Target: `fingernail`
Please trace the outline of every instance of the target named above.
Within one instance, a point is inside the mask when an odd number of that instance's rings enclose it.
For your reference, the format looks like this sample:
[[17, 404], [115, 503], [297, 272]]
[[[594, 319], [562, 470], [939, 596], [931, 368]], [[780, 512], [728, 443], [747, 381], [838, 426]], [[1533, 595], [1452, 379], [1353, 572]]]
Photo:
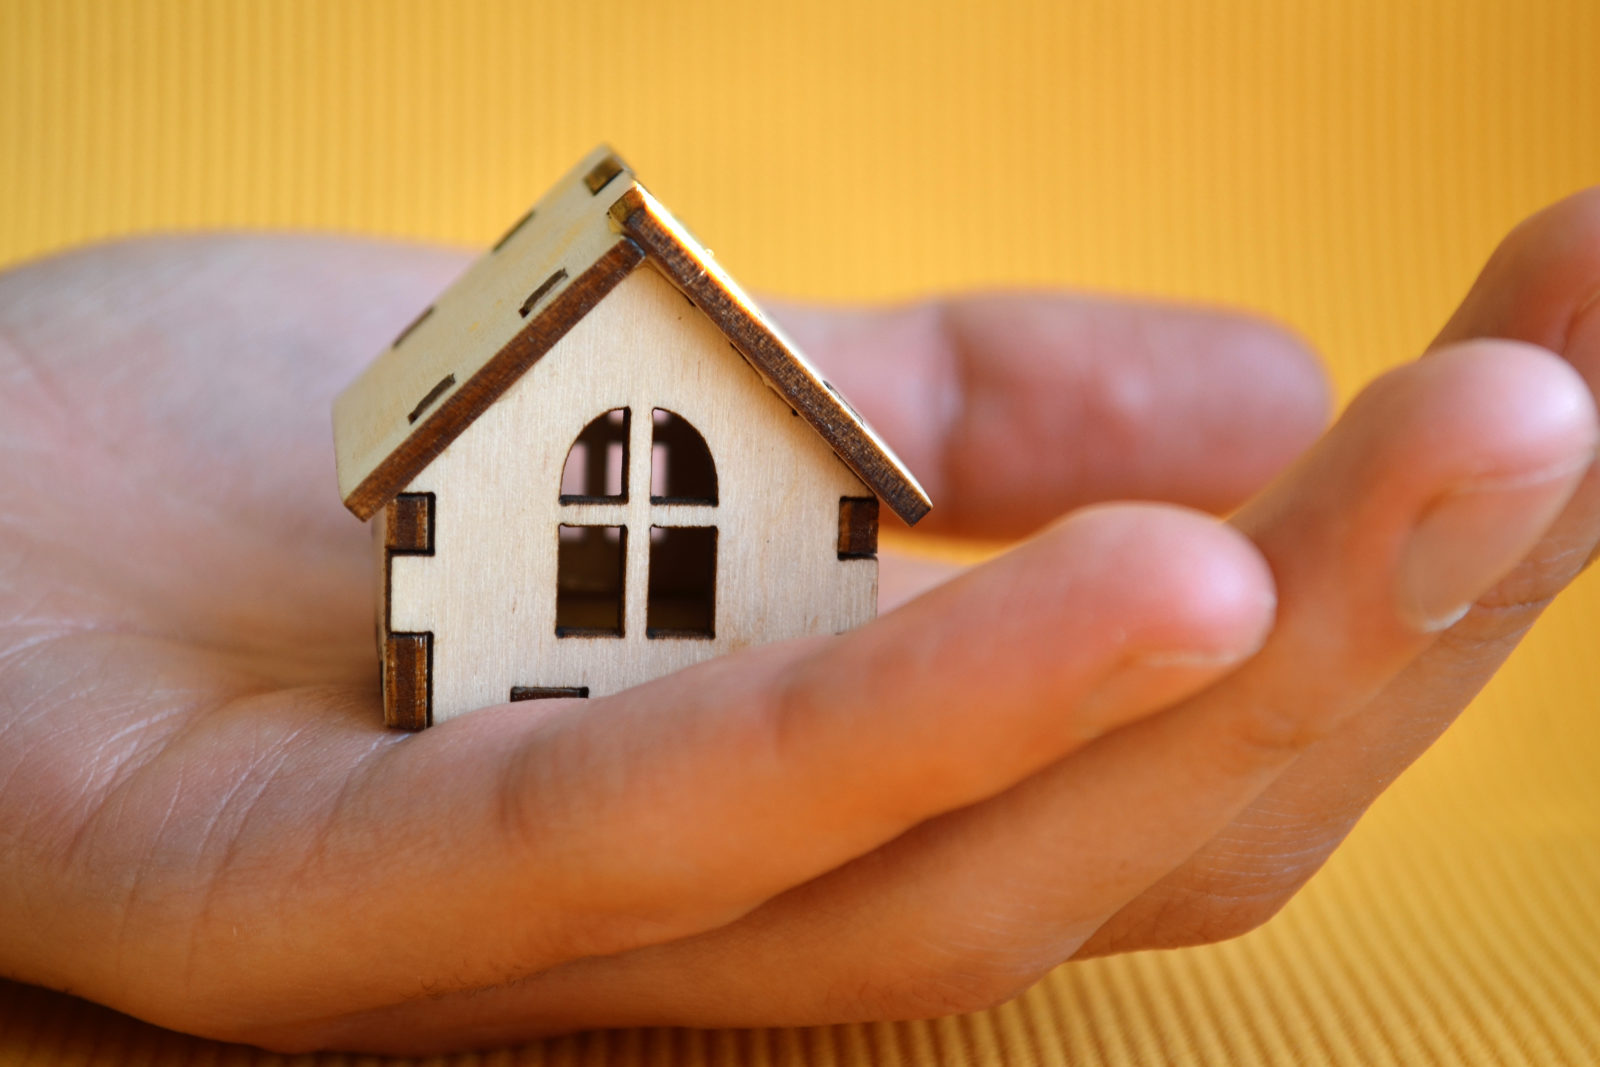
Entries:
[[1422, 633], [1444, 631], [1467, 614], [1476, 600], [1506, 574], [1531, 550], [1565, 505], [1582, 474], [1594, 459], [1592, 451], [1535, 471], [1468, 483], [1440, 497], [1422, 516], [1401, 554], [1397, 578], [1397, 605], [1401, 620]]

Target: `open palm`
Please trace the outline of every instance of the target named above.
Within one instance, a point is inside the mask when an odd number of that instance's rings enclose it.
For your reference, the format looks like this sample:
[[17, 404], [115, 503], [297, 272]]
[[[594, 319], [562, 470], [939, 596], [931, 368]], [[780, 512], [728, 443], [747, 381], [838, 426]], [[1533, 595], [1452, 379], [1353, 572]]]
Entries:
[[[880, 312], [789, 311], [789, 329], [930, 487], [938, 533], [1029, 540], [970, 571], [884, 558], [886, 615], [854, 634], [756, 648], [603, 700], [491, 708], [411, 737], [380, 727], [368, 536], [336, 499], [328, 418], [329, 399], [462, 264], [452, 253], [304, 238], [175, 239], [107, 246], [0, 276], [0, 911], [0, 973], [76, 992], [171, 1027], [281, 1047], [450, 1048], [591, 1025], [797, 1023], [939, 1014], [1003, 1000], [1070, 955], [1212, 940], [1260, 923], [1306, 880], [1382, 788], [1448, 724], [1600, 538], [1600, 488], [1586, 478], [1598, 431], [1586, 378], [1600, 377], [1600, 195], [1585, 194], [1532, 219], [1494, 259], [1433, 356], [1380, 379], [1315, 446], [1326, 399], [1315, 365], [1281, 332], [1227, 315], [1040, 296], [983, 297]], [[1218, 513], [1249, 500], [1229, 525], [1173, 503]]]

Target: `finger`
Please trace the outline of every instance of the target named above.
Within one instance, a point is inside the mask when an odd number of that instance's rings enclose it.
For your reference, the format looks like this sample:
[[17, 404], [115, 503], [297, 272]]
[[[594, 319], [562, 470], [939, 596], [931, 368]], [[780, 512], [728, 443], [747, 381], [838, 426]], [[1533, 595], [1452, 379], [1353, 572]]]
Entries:
[[[226, 865], [207, 879], [201, 940], [220, 938], [226, 951], [190, 952], [187, 1018], [157, 1020], [209, 1033], [246, 974], [260, 1018], [320, 1017], [335, 1009], [326, 991], [345, 990], [363, 1007], [504, 981], [574, 957], [608, 953], [726, 923], [776, 893], [861, 854], [933, 814], [981, 800], [1129, 719], [1206, 684], [1257, 647], [1271, 619], [1270, 577], [1248, 541], [1208, 518], [1176, 509], [1130, 505], [1081, 513], [1037, 539], [843, 638], [794, 642], [722, 658], [603, 701], [552, 703], [531, 720], [525, 707], [484, 710], [360, 759], [350, 785], [309, 814], [293, 806], [319, 790], [286, 760], [270, 830], [253, 831], [270, 806], [252, 793], [253, 818], [227, 840]], [[158, 805], [163, 819], [182, 820], [190, 803], [215, 806], [202, 792], [174, 812], [170, 784], [149, 772], [122, 805]], [[315, 968], [314, 982], [285, 984], [275, 998], [260, 991], [260, 975], [287, 969]], [[293, 877], [292, 892], [262, 915], [262, 871]], [[145, 917], [139, 929], [165, 929], [186, 903], [175, 886], [165, 913]], [[187, 746], [174, 774], [204, 758]], [[186, 999], [154, 996], [148, 1011]], [[160, 971], [161, 952], [140, 967]]]
[[[1307, 751], [1233, 824], [1107, 928], [1101, 945], [1131, 948], [1172, 945], [1179, 939], [1212, 939], [1241, 933], [1267, 920], [1320, 867], [1375, 798], [1440, 735], [1480, 690], [1548, 604], [1590, 561], [1600, 540], [1600, 478], [1591, 469], [1559, 518], [1511, 573], [1479, 599], [1473, 611], [1445, 632], [1338, 732]], [[1473, 336], [1516, 338], [1556, 349], [1582, 375], [1591, 391], [1600, 388], [1600, 188], [1561, 201], [1524, 222], [1501, 245], [1435, 345]]]
[[[1278, 472], [1312, 441], [1326, 418], [1329, 390], [1304, 344], [1278, 327], [1239, 315], [1098, 299], [1018, 294], [950, 299], [873, 312], [785, 308], [782, 318], [804, 348], [907, 461], [937, 501], [928, 529], [990, 537], [1018, 536], [1081, 504], [1108, 499], [1161, 499], [1214, 511], [1229, 510]], [[206, 487], [199, 502], [244, 512], [265, 531], [293, 524], [341, 529], [337, 505], [309, 508], [305, 486], [331, 477], [325, 415], [333, 397], [466, 263], [458, 252], [329, 238], [208, 236], [120, 242], [46, 260], [0, 276], [6, 333], [36, 370], [15, 375], [47, 410], [62, 396], [74, 396], [71, 414], [116, 443], [126, 464], [177, 488]], [[249, 413], [221, 401], [240, 395], [256, 398]], [[174, 451], [174, 440], [208, 444]]]
[[970, 551], [964, 554], [968, 557], [961, 559], [955, 551], [949, 552], [942, 558], [898, 549], [880, 554], [879, 567], [878, 607], [880, 613], [887, 612], [949, 580], [967, 568], [973, 562]]
[[[509, 988], [449, 999], [431, 1007], [434, 1025], [472, 1041], [495, 1041], [562, 1025], [806, 1023], [935, 1015], [984, 1008], [1011, 995], [1082, 945], [1108, 915], [1200, 846], [1309, 742], [1331, 729], [1429, 638], [1417, 622], [1439, 617], [1436, 605], [1472, 595], [1510, 565], [1567, 496], [1597, 435], [1592, 407], [1569, 371], [1532, 349], [1497, 345], [1469, 347], [1394, 374], [1374, 387], [1288, 481], [1240, 519], [1266, 551], [1284, 591], [1279, 620], [1264, 649], [1241, 669], [1169, 712], [1136, 721], [985, 802], [928, 821], [865, 857], [779, 897], [732, 925], [692, 939], [573, 964]], [[341, 1035], [369, 1037], [401, 1022], [395, 1010], [347, 1021]], [[1446, 551], [1457, 564], [1445, 578], [1428, 569], [1420, 586], [1406, 568]]]
[[1302, 342], [1279, 327], [1239, 314], [1038, 293], [951, 298], [887, 310], [844, 311], [794, 307], [780, 308], [784, 325], [917, 473], [936, 502], [927, 529], [990, 538], [1022, 535], [1077, 506], [1110, 499], [1158, 499], [1222, 513], [1256, 492], [1312, 443], [1326, 421], [1330, 394], [1321, 370]]

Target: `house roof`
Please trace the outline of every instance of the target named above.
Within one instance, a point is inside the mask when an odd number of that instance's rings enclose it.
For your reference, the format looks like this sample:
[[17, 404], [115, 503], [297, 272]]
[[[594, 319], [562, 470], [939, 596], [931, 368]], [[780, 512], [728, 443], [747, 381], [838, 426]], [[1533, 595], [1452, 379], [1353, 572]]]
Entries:
[[347, 508], [365, 520], [379, 511], [631, 272], [648, 261], [721, 329], [731, 344], [897, 515], [912, 525], [930, 510], [931, 502], [915, 478], [835, 388], [806, 359], [675, 218], [646, 191], [619, 157], [603, 146], [590, 153], [426, 310], [334, 402], [334, 431], [340, 491]]

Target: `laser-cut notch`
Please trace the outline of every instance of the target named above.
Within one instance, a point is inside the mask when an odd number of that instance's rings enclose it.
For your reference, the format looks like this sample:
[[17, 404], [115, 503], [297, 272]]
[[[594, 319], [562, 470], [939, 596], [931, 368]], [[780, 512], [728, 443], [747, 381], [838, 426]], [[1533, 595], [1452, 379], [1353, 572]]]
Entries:
[[584, 182], [591, 195], [596, 195], [608, 185], [623, 169], [623, 165], [618, 157], [613, 154], [608, 154], [585, 175]]
[[839, 560], [862, 559], [876, 559], [877, 553], [879, 500], [875, 497], [841, 497], [839, 511], [837, 556]]
[[560, 268], [544, 281], [528, 296], [519, 309], [519, 316], [526, 318], [538, 302], [568, 276], [565, 268]]
[[385, 718], [387, 726], [419, 731], [431, 724], [432, 633], [392, 633], [385, 641], [382, 666]]
[[[419, 731], [432, 724], [432, 632], [404, 632], [387, 634], [382, 643], [380, 669], [385, 721], [388, 726]], [[388, 613], [392, 605], [392, 559], [396, 556], [431, 556], [434, 552], [435, 512], [436, 496], [432, 493], [401, 493], [384, 510], [383, 544], [384, 548], [381, 612]], [[388, 623], [380, 619], [380, 633]]]
[[627, 530], [625, 526], [580, 526], [563, 524], [558, 527], [556, 630], [557, 637], [622, 637], [624, 632], [624, 576]]
[[408, 423], [414, 424], [429, 407], [441, 396], [457, 382], [452, 372], [434, 386], [418, 403], [414, 409], [407, 415]]
[[397, 348], [408, 338], [411, 333], [434, 313], [434, 305], [430, 305], [419, 314], [399, 333], [391, 344], [391, 348]]
[[435, 495], [431, 493], [404, 493], [397, 496], [386, 510], [385, 544], [390, 554], [433, 555]]

